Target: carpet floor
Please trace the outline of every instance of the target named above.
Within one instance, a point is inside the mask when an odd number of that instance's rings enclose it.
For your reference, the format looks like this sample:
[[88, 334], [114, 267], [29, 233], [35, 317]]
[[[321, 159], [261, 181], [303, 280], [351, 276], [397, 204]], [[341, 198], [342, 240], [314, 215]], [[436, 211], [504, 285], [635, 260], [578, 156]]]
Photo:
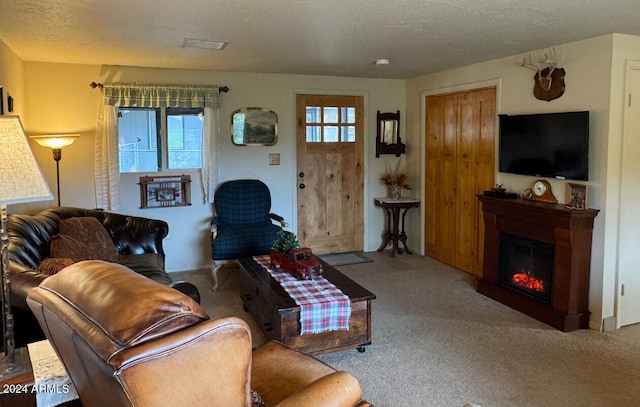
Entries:
[[[372, 262], [339, 267], [341, 271], [377, 295], [372, 306], [372, 343], [363, 354], [352, 350], [323, 355], [318, 357], [335, 368], [348, 371], [358, 378], [363, 389], [363, 397], [378, 407], [410, 406], [459, 407], [467, 403], [488, 407], [640, 406], [640, 343], [620, 335], [585, 330], [563, 333], [475, 292], [475, 277], [426, 257], [402, 255], [392, 258], [386, 253], [366, 252]], [[207, 270], [172, 273], [172, 278], [190, 281], [199, 287], [202, 297], [202, 305], [212, 318], [234, 314], [246, 321], [252, 329], [254, 346], [259, 346], [267, 340], [248, 313], [244, 312], [238, 286], [237, 268], [227, 267], [220, 271], [220, 290], [210, 291], [212, 279]]]

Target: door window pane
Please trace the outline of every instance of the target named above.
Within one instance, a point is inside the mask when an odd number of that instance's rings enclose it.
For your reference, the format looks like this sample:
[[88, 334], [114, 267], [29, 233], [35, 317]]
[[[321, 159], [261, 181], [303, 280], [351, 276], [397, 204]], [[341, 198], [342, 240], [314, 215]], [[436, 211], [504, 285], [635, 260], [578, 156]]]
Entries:
[[344, 142], [355, 142], [355, 126], [345, 126], [341, 127], [341, 141]]
[[353, 107], [342, 107], [341, 110], [341, 122], [344, 123], [355, 123], [355, 108]]
[[321, 136], [321, 127], [319, 126], [307, 126], [306, 129], [306, 141], [309, 142], [320, 142], [322, 141]]
[[327, 123], [338, 123], [338, 108], [336, 107], [325, 107], [324, 110], [324, 122]]
[[339, 127], [337, 126], [325, 126], [324, 129], [324, 142], [338, 142], [339, 140]]
[[321, 107], [307, 106], [306, 109], [306, 119], [307, 123], [320, 123], [321, 121]]

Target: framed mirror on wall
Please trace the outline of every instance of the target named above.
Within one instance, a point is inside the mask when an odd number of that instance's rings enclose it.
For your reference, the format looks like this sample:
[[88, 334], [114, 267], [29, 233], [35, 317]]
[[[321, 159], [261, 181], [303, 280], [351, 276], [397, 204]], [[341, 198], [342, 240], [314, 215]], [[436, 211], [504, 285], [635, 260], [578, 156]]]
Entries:
[[277, 144], [277, 114], [269, 109], [254, 107], [249, 107], [235, 110], [231, 116], [232, 139], [233, 145], [244, 146], [269, 146]]
[[377, 124], [376, 147], [376, 157], [378, 157], [382, 154], [394, 154], [398, 157], [405, 152], [405, 145], [402, 143], [400, 135], [400, 112], [399, 110], [395, 113], [385, 113], [377, 112]]

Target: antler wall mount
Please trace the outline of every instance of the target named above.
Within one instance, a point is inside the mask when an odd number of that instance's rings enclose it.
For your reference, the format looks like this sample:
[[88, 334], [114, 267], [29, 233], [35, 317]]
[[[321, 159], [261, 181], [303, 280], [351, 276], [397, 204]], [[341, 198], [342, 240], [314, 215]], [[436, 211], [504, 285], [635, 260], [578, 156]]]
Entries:
[[545, 53], [545, 58], [540, 60], [535, 65], [532, 61], [531, 53], [528, 56], [528, 60], [524, 57], [521, 66], [535, 70], [534, 81], [534, 88], [533, 92], [535, 97], [540, 100], [550, 101], [558, 98], [563, 95], [565, 88], [564, 78], [566, 73], [564, 68], [557, 68], [558, 61], [555, 48], [553, 48], [551, 56]]

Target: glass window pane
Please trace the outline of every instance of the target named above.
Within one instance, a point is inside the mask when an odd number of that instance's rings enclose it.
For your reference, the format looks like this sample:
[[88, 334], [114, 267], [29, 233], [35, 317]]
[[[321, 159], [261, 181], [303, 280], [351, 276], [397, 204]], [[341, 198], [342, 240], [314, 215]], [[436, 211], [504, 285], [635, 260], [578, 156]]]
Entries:
[[306, 122], [309, 123], [320, 123], [321, 121], [321, 107], [307, 106], [306, 109]]
[[136, 172], [159, 171], [157, 129], [157, 111], [144, 109], [129, 109], [123, 108], [118, 111], [119, 152], [120, 160], [120, 172]]
[[341, 141], [344, 142], [355, 142], [356, 137], [355, 136], [355, 126], [345, 126], [341, 127]]
[[306, 141], [309, 142], [321, 142], [321, 127], [319, 126], [307, 126], [306, 129]]
[[194, 111], [193, 113], [181, 114], [172, 114], [168, 112], [167, 119], [168, 155], [168, 169], [177, 169], [202, 168], [202, 131], [204, 120], [200, 109], [189, 109]]
[[341, 122], [344, 123], [355, 123], [355, 108], [353, 107], [342, 107], [341, 110]]
[[338, 123], [338, 107], [325, 107], [324, 110], [324, 122], [327, 123]]
[[324, 142], [338, 142], [339, 140], [339, 127], [337, 126], [325, 126], [324, 129]]

